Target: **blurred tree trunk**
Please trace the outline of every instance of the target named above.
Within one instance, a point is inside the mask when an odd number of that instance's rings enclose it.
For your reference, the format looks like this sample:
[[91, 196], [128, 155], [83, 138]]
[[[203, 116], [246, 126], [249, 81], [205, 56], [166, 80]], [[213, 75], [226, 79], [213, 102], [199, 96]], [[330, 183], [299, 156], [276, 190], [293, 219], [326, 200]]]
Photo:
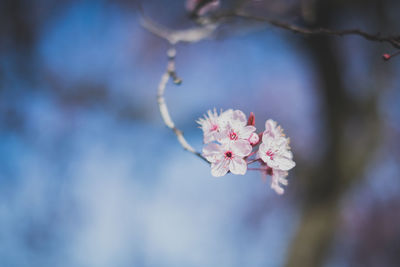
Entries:
[[[339, 200], [350, 184], [360, 177], [369, 158], [376, 146], [378, 138], [377, 115], [376, 108], [377, 98], [373, 96], [368, 101], [357, 99], [352, 99], [347, 92], [344, 84], [343, 69], [346, 59], [341, 58], [335, 43], [335, 39], [331, 37], [319, 36], [304, 39], [304, 44], [315, 66], [320, 82], [322, 106], [324, 114], [325, 136], [325, 153], [318, 166], [312, 166], [312, 171], [308, 175], [300, 174], [302, 189], [302, 217], [288, 254], [286, 266], [291, 267], [305, 266], [309, 267], [322, 266], [330, 249], [339, 219]], [[332, 22], [335, 18], [335, 1], [321, 1], [316, 7], [316, 16], [315, 25], [331, 28], [336, 28]], [[356, 132], [360, 131], [360, 140], [348, 140], [346, 133], [353, 121], [357, 122]]]
[[340, 194], [341, 180], [341, 163], [340, 159], [341, 155], [340, 147], [342, 132], [346, 118], [346, 111], [348, 103], [340, 75], [340, 69], [338, 60], [335, 54], [334, 48], [329, 39], [325, 38], [312, 38], [306, 39], [306, 44], [309, 48], [317, 69], [321, 78], [322, 99], [325, 110], [325, 124], [327, 136], [323, 138], [326, 140], [326, 153], [320, 164], [312, 174], [307, 177], [302, 176], [304, 187], [302, 190], [304, 195], [303, 212], [302, 219], [297, 233], [292, 245], [287, 264], [287, 266], [320, 266], [330, 245], [336, 226], [338, 215], [338, 211], [337, 202]]

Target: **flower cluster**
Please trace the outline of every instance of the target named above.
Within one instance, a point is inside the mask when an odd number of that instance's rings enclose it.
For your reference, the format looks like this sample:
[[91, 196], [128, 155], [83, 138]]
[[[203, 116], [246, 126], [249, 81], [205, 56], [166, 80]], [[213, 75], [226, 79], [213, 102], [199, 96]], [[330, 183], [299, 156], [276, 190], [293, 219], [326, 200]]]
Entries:
[[288, 170], [292, 169], [295, 165], [292, 152], [290, 151], [289, 140], [283, 133], [282, 129], [274, 120], [267, 120], [265, 124], [265, 128], [264, 132], [257, 134], [255, 126], [255, 118], [252, 112], [248, 119], [242, 111], [230, 109], [219, 113], [215, 110], [209, 110], [205, 116], [197, 121], [203, 131], [205, 145], [203, 149], [203, 155], [211, 164], [211, 174], [216, 177], [223, 176], [229, 172], [236, 174], [244, 175], [248, 169], [248, 165], [257, 162], [261, 164], [261, 168], [257, 168], [252, 170], [260, 170], [263, 174], [272, 176], [271, 188], [275, 190], [278, 194], [283, 194], [284, 190], [280, 185], [287, 185], [287, 180]]

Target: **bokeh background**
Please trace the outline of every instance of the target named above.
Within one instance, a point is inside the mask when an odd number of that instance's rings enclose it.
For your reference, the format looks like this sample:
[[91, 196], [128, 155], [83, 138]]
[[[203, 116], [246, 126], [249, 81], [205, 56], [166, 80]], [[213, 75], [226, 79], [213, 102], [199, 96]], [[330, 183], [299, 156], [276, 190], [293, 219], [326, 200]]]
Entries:
[[[256, 171], [242, 176], [228, 175], [220, 179], [212, 178], [208, 165], [181, 148], [172, 132], [165, 127], [158, 113], [156, 90], [159, 79], [165, 68], [168, 43], [141, 28], [137, 2], [128, 0], [1, 0], [0, 5], [0, 266], [330, 266], [400, 266], [400, 57], [384, 63], [381, 54], [396, 51], [391, 46], [367, 41], [358, 37], [303, 37], [264, 25], [238, 19], [228, 23], [211, 39], [194, 44], [177, 46], [177, 71], [184, 83], [180, 86], [168, 85], [166, 96], [172, 116], [192, 145], [201, 150], [202, 134], [194, 121], [210, 108], [233, 108], [256, 113], [256, 125], [261, 131], [267, 118], [277, 119], [290, 137], [297, 166], [290, 174], [286, 193], [279, 197]], [[400, 34], [400, 2], [395, 0], [307, 1], [268, 1], [245, 1], [244, 9], [254, 14], [277, 18], [309, 27], [321, 26], [335, 29], [358, 28], [374, 33]], [[143, 13], [170, 29], [183, 29], [196, 25], [188, 18], [183, 1], [149, 1], [142, 2]], [[221, 9], [227, 10], [239, 2], [222, 0]]]

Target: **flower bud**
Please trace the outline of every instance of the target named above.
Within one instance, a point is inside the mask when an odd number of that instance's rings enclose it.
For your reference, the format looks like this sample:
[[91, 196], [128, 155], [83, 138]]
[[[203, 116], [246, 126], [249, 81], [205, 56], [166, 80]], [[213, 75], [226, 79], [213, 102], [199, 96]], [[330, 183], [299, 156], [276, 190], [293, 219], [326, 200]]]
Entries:
[[383, 59], [386, 61], [388, 61], [391, 57], [391, 55], [386, 53], [382, 55]]
[[255, 124], [255, 116], [253, 112], [251, 112], [249, 118], [248, 117], [248, 121], [247, 125], [254, 126]]
[[260, 139], [257, 133], [252, 133], [248, 140], [252, 146], [253, 146], [257, 145]]

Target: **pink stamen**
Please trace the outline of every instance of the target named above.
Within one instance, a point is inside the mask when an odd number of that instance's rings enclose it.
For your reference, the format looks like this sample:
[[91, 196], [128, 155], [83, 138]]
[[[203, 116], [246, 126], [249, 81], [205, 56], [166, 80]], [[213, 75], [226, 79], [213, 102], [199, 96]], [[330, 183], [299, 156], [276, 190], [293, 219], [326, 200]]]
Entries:
[[212, 125], [211, 131], [215, 131], [218, 130], [218, 125]]
[[238, 138], [237, 134], [235, 132], [231, 131], [229, 136], [230, 138], [230, 140], [237, 140]]
[[227, 151], [226, 153], [225, 151], [225, 158], [232, 159], [233, 157], [233, 153], [231, 151]]
[[270, 150], [269, 149], [266, 153], [266, 155], [270, 157], [271, 160], [275, 159], [274, 158], [274, 153]]

